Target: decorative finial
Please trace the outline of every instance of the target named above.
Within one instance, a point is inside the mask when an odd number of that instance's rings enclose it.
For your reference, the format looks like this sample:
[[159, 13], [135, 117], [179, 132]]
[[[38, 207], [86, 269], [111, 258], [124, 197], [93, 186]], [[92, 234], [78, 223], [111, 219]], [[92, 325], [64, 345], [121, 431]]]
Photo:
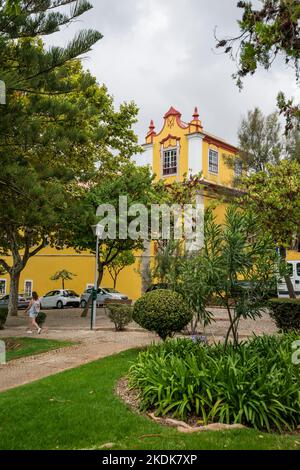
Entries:
[[194, 112], [193, 116], [194, 120], [199, 120], [199, 114], [198, 109], [196, 106]]

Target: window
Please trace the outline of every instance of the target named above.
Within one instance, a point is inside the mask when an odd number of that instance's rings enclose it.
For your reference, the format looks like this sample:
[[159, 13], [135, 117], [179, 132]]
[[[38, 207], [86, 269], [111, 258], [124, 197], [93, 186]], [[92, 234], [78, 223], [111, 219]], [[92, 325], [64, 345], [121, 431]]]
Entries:
[[177, 149], [172, 149], [163, 152], [163, 176], [173, 175], [177, 174]]
[[55, 293], [55, 291], [52, 291], [48, 293], [43, 297], [52, 297]]
[[211, 173], [218, 174], [219, 168], [219, 159], [218, 152], [214, 150], [210, 149], [209, 150], [209, 172]]
[[25, 280], [24, 287], [24, 293], [26, 297], [30, 297], [32, 296], [33, 282], [34, 281], [29, 280]]
[[297, 273], [297, 276], [300, 276], [300, 263], [297, 263], [296, 269]]
[[0, 279], [0, 296], [4, 296], [6, 293], [6, 280], [4, 279]]
[[292, 277], [294, 273], [293, 270], [294, 272], [293, 268], [293, 264], [289, 263], [288, 262], [287, 267], [288, 274], [291, 278]]
[[66, 294], [67, 297], [79, 297], [79, 296], [75, 291], [71, 290], [66, 290], [65, 289], [64, 294]]
[[243, 170], [243, 164], [241, 160], [236, 160], [234, 164], [234, 170], [235, 176], [242, 176]]

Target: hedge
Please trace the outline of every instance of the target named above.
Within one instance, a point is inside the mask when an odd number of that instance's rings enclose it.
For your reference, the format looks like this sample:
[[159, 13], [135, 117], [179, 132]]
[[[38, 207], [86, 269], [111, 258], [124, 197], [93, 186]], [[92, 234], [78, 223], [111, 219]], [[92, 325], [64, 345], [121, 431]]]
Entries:
[[0, 330], [3, 330], [7, 319], [8, 313], [8, 308], [6, 307], [1, 307], [0, 310]]
[[270, 315], [274, 320], [279, 330], [285, 332], [294, 331], [292, 330], [300, 331], [300, 300], [296, 299], [273, 299], [269, 301]]

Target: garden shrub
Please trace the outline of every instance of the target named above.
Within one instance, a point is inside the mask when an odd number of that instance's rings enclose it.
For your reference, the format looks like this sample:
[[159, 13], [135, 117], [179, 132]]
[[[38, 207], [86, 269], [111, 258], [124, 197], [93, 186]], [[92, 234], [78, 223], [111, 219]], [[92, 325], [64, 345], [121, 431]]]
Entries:
[[128, 305], [120, 305], [116, 304], [114, 305], [109, 305], [108, 310], [108, 316], [113, 323], [114, 323], [116, 331], [123, 331], [128, 324], [132, 321], [132, 307]]
[[36, 322], [40, 327], [45, 323], [47, 316], [47, 314], [43, 312], [39, 312], [36, 318]]
[[269, 301], [270, 315], [274, 320], [277, 326], [280, 331], [287, 332], [295, 330], [300, 331], [300, 300], [294, 299], [273, 299]]
[[5, 308], [0, 308], [0, 330], [3, 330], [4, 328], [4, 326], [6, 322], [8, 314], [8, 309], [4, 307]]
[[1, 307], [0, 310], [0, 330], [3, 330], [7, 319], [8, 313], [8, 308], [6, 307]]
[[169, 290], [158, 290], [147, 293], [138, 300], [134, 305], [133, 316], [134, 321], [147, 330], [157, 333], [164, 342], [168, 337], [172, 337], [175, 333], [183, 330], [192, 319], [193, 313], [180, 294]]
[[237, 423], [263, 430], [272, 430], [283, 431], [296, 429], [300, 422], [300, 403], [299, 399], [300, 381], [300, 367], [292, 364], [292, 343], [300, 337], [295, 332], [288, 335], [257, 337], [236, 347], [230, 344], [224, 352], [224, 345], [205, 346], [187, 339], [173, 340], [160, 345], [155, 345], [140, 353], [138, 358], [130, 370], [130, 385], [139, 390], [142, 410], [154, 410], [159, 415], [171, 414], [177, 418], [184, 419], [190, 416], [201, 419], [204, 423], [217, 422], [229, 424]]

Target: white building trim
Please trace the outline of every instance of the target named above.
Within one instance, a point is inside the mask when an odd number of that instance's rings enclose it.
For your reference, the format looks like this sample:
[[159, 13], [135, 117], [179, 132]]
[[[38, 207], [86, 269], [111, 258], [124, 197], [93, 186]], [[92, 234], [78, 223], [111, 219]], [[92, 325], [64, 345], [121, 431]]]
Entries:
[[[25, 296], [27, 293], [30, 297], [32, 295], [33, 289], [33, 280], [28, 279], [24, 281], [24, 292]], [[26, 292], [26, 283], [30, 284], [28, 283], [30, 283], [31, 287], [30, 290], [31, 288], [30, 292]]]
[[144, 152], [133, 157], [135, 162], [137, 166], [141, 167], [146, 166], [150, 166], [151, 170], [153, 170], [153, 157], [154, 145], [152, 144], [147, 144], [143, 145]]
[[200, 133], [195, 133], [187, 135], [188, 143], [188, 169], [189, 173], [195, 175], [203, 172], [203, 140], [205, 136]]

